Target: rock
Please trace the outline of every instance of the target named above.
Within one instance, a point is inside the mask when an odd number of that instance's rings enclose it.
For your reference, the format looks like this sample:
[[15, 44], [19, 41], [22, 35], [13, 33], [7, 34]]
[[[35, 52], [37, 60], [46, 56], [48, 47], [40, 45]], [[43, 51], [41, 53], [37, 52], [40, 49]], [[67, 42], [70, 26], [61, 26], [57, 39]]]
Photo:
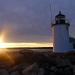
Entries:
[[50, 74], [48, 75], [56, 75], [56, 73], [54, 72], [50, 72]]
[[55, 66], [60, 67], [70, 66], [72, 64], [68, 61], [70, 60], [64, 59], [59, 59], [61, 60], [57, 60], [57, 65]]
[[66, 67], [64, 70], [64, 74], [67, 75], [73, 75], [73, 71], [70, 67]]
[[75, 75], [75, 65], [71, 66], [73, 67], [73, 75]]
[[14, 71], [13, 73], [12, 71], [10, 75], [20, 75], [18, 71]]
[[38, 71], [39, 69], [37, 64], [36, 63], [32, 63], [34, 64], [30, 65], [22, 71], [23, 75], [38, 75]]
[[0, 75], [9, 75], [8, 71], [5, 69], [0, 69]]
[[53, 66], [49, 69], [53, 72], [56, 72], [57, 70], [56, 66]]
[[44, 69], [42, 68], [40, 68], [38, 72], [38, 75], [44, 75]]

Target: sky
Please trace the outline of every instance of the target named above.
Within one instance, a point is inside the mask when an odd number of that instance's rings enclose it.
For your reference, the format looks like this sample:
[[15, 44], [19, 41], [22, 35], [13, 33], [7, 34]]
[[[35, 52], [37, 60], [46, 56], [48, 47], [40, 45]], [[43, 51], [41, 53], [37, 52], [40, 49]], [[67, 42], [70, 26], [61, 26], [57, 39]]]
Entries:
[[[4, 41], [7, 42], [49, 42], [47, 43], [52, 42], [51, 24], [51, 20], [53, 21], [55, 15], [61, 10], [63, 14], [65, 14], [67, 18], [70, 22], [71, 26], [70, 24], [70, 36], [75, 37], [75, 1], [73, 0], [0, 0], [0, 34], [4, 33], [4, 38], [5, 36]], [[52, 18], [51, 16], [52, 13]]]

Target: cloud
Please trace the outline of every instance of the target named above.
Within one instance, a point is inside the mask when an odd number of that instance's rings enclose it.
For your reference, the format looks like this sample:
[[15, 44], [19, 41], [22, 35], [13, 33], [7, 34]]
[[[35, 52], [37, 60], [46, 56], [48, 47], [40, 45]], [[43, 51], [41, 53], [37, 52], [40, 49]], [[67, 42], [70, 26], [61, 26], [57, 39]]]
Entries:
[[[27, 42], [32, 41], [44, 41], [48, 42], [49, 39], [50, 41], [51, 33], [51, 27], [50, 29], [51, 24], [50, 26], [51, 20], [51, 11], [53, 16], [52, 20], [53, 18], [54, 20], [54, 16], [59, 12], [57, 11], [62, 10], [63, 13], [67, 15], [68, 19], [69, 17], [71, 21], [72, 26], [71, 24], [71, 29], [73, 29], [71, 32], [73, 32], [72, 35], [73, 37], [74, 33], [74, 29], [72, 28], [75, 27], [74, 24], [74, 18], [75, 20], [74, 11], [75, 13], [74, 9], [75, 11], [74, 5], [75, 7], [74, 3], [75, 1], [65, 0], [52, 0], [52, 4], [51, 2], [52, 8], [52, 12], [50, 9], [50, 4], [49, 2], [51, 1], [47, 0], [0, 0], [0, 29], [4, 29], [3, 28], [5, 24], [8, 28], [10, 26], [11, 28], [9, 32], [8, 33], [7, 39], [8, 38], [6, 41], [10, 41], [11, 42], [16, 41], [14, 42], [25, 41]], [[71, 1], [71, 5], [70, 3]]]

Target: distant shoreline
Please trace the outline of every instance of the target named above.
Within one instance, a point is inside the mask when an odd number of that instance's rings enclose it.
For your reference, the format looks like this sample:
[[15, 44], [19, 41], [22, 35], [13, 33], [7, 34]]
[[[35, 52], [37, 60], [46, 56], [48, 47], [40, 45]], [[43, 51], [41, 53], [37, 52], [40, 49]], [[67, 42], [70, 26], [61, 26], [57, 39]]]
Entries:
[[[11, 48], [5, 48], [8, 49], [53, 49], [53, 47], [13, 47]], [[3, 49], [3, 48], [2, 47], [2, 49]]]

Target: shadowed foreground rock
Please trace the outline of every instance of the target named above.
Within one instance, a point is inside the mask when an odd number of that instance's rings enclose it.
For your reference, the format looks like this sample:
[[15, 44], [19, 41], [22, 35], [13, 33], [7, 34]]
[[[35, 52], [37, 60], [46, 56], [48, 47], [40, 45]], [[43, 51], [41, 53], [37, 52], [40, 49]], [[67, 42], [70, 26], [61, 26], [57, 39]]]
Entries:
[[[15, 51], [15, 55], [17, 56], [14, 56], [14, 53], [10, 53], [12, 56], [13, 54], [13, 58], [15, 58], [15, 64], [11, 64], [11, 65], [3, 63], [5, 64], [2, 65], [1, 63], [0, 68], [0, 75], [75, 75], [75, 52], [63, 53], [62, 54], [60, 53], [44, 52], [39, 53], [41, 52], [39, 52], [29, 51], [27, 52], [20, 52], [16, 53]], [[4, 60], [2, 63], [5, 62]]]

